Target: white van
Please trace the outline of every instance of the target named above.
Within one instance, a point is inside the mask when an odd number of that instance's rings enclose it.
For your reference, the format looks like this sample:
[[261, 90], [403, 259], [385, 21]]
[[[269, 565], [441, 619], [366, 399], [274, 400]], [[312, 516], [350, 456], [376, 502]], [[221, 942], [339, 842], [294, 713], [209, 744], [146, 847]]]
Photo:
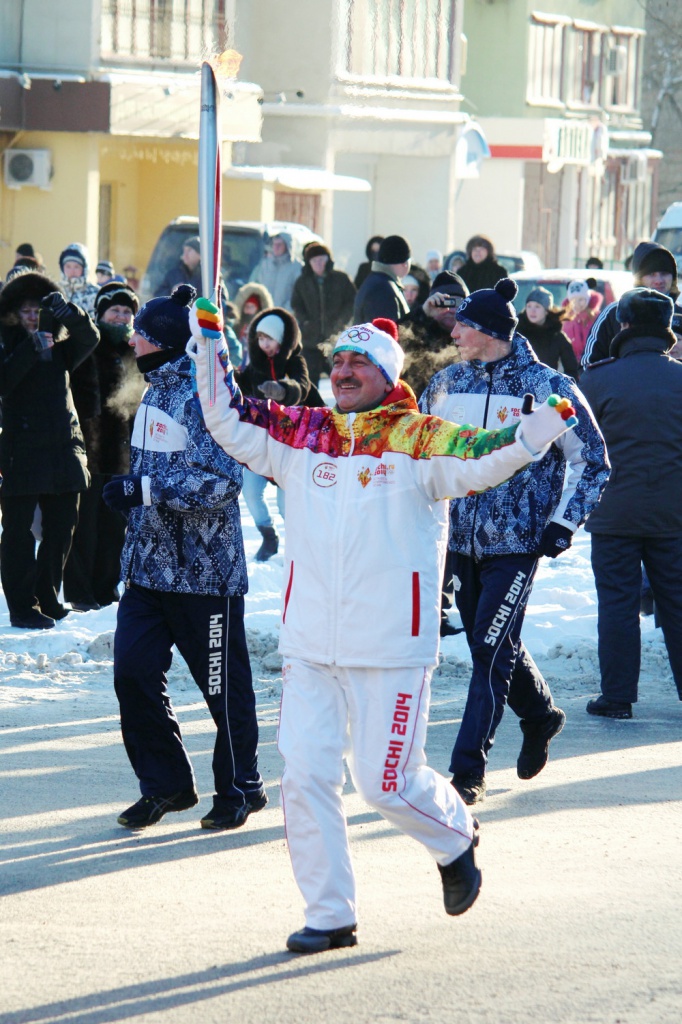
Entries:
[[682, 202], [675, 202], [669, 206], [654, 230], [652, 240], [668, 249], [675, 257], [679, 270], [682, 274]]

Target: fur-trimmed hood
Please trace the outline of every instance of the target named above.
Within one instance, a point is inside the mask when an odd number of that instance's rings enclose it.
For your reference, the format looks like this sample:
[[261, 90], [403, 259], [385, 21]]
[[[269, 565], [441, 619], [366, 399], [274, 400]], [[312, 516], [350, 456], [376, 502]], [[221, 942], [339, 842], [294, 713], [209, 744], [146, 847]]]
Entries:
[[275, 363], [284, 365], [293, 355], [302, 352], [301, 332], [295, 317], [288, 311], [280, 307], [274, 307], [263, 311], [255, 316], [250, 324], [248, 337], [249, 359], [252, 367], [267, 371], [269, 364], [269, 359], [260, 347], [256, 337], [259, 323], [265, 316], [276, 315], [284, 322], [284, 333], [279, 352], [275, 358]]
[[[7, 326], [19, 326], [18, 310], [24, 302], [31, 300], [40, 302], [42, 298], [53, 292], [60, 292], [59, 285], [45, 274], [34, 272], [27, 272], [17, 276], [4, 286], [0, 294], [0, 324]], [[66, 334], [65, 328], [60, 325], [58, 336]]]
[[244, 304], [251, 295], [256, 295], [259, 299], [261, 304], [259, 313], [272, 308], [274, 304], [272, 297], [267, 287], [261, 284], [253, 282], [248, 282], [241, 287], [232, 301], [238, 312], [238, 318], [242, 318]]

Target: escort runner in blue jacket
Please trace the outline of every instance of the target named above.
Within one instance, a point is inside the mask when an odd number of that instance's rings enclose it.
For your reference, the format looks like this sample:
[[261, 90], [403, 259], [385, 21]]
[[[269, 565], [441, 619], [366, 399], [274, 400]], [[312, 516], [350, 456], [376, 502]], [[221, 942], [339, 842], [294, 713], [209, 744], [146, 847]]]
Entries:
[[538, 774], [547, 763], [549, 742], [562, 729], [566, 715], [554, 706], [549, 687], [519, 638], [539, 556], [555, 557], [570, 546], [573, 534], [597, 504], [610, 472], [603, 440], [586, 402], [572, 379], [539, 362], [527, 340], [516, 333], [517, 319], [511, 300], [517, 292], [514, 282], [504, 278], [495, 288], [476, 291], [458, 307], [452, 336], [463, 360], [435, 374], [420, 401], [421, 410], [457, 422], [490, 428], [518, 423], [524, 394], [532, 394], [538, 403], [554, 393], [568, 399], [575, 408], [579, 424], [552, 444], [547, 454], [496, 489], [451, 501], [449, 541], [455, 577], [456, 600], [470, 647], [474, 667], [466, 707], [451, 759], [452, 782], [467, 803], [474, 804], [485, 797], [487, 760], [506, 702], [520, 718], [524, 739], [517, 765], [518, 776], [526, 780]]
[[126, 750], [140, 783], [142, 798], [119, 816], [118, 823], [133, 829], [155, 824], [167, 812], [188, 809], [198, 803], [194, 774], [165, 683], [175, 643], [204, 697], [217, 728], [213, 762], [215, 792], [212, 809], [200, 822], [205, 829], [234, 829], [244, 824], [249, 814], [268, 803], [257, 766], [258, 735], [254, 695], [244, 627], [244, 595], [248, 584], [238, 504], [243, 469], [218, 446], [206, 429], [193, 392], [189, 360], [184, 351], [190, 336], [188, 305], [197, 294], [191, 286], [181, 284], [171, 296], [152, 299], [137, 313], [131, 345], [149, 385], [135, 419], [131, 448], [131, 475], [113, 478], [104, 488], [104, 499], [113, 507], [128, 513], [128, 528], [122, 556], [122, 576], [126, 588], [119, 605], [114, 652], [114, 683], [120, 705], [122, 732]]

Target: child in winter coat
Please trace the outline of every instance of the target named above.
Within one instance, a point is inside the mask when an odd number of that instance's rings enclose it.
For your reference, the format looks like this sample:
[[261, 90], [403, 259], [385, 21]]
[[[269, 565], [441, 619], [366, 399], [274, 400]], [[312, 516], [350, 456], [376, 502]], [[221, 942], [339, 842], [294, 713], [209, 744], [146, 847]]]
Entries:
[[561, 327], [572, 345], [576, 359], [580, 362], [584, 351], [589, 333], [603, 303], [603, 297], [600, 293], [589, 288], [587, 281], [578, 280], [569, 282], [565, 303], [566, 315]]
[[[250, 397], [270, 399], [284, 405], [324, 405], [323, 401], [309, 379], [307, 365], [302, 353], [301, 333], [295, 317], [284, 308], [276, 307], [264, 310], [252, 319], [248, 334], [248, 364], [235, 375], [244, 394]], [[263, 542], [255, 557], [259, 561], [265, 561], [278, 552], [279, 538], [263, 495], [269, 480], [252, 472], [245, 467], [242, 493], [256, 526], [263, 537]], [[277, 505], [280, 513], [284, 519], [284, 492], [277, 486]]]

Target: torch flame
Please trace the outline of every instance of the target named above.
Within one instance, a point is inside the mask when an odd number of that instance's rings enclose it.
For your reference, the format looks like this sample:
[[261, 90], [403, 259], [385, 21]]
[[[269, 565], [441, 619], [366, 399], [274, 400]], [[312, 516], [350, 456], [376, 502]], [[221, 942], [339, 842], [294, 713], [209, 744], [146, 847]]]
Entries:
[[216, 75], [223, 79], [236, 79], [243, 56], [235, 50], [229, 49], [217, 55], [212, 56], [209, 61]]

